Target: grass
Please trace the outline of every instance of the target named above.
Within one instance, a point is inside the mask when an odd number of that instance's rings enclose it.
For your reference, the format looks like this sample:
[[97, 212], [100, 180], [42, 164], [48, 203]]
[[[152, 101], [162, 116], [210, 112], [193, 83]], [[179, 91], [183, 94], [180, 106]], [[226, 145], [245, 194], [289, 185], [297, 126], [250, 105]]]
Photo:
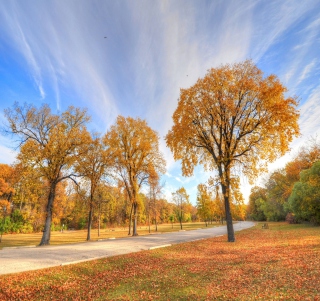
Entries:
[[269, 229], [261, 229], [261, 223], [253, 228], [236, 233], [236, 243], [228, 243], [225, 236], [188, 243], [181, 244], [166, 248], [124, 255], [73, 265], [3, 276], [0, 277], [0, 300], [320, 300], [320, 228], [303, 225], [288, 225], [284, 223], [269, 223]]
[[[42, 231], [41, 233], [23, 234], [7, 234], [2, 236], [2, 241], [0, 244], [0, 250], [4, 247], [14, 247], [35, 245], [39, 245], [42, 235]], [[79, 230], [75, 231], [66, 231], [62, 232], [58, 231], [52, 231], [51, 236], [50, 245], [58, 245], [65, 244], [82, 242], [86, 241], [87, 234], [87, 230]], [[106, 238], [115, 237], [117, 238], [122, 237], [128, 237], [128, 227], [125, 228], [121, 227], [116, 228], [112, 227], [114, 228], [100, 229], [100, 236], [98, 236], [98, 229], [91, 229], [91, 240], [106, 239]], [[155, 232], [155, 226], [151, 226], [151, 233], [160, 233], [176, 231], [180, 231], [180, 224], [176, 223], [172, 225], [170, 224], [164, 224], [158, 225], [158, 232]], [[205, 228], [205, 224], [201, 222], [196, 223], [183, 223], [183, 230], [192, 230], [201, 228]], [[149, 227], [145, 226], [138, 226], [138, 235], [149, 235]], [[220, 225], [215, 223], [207, 226], [210, 227], [215, 227]]]

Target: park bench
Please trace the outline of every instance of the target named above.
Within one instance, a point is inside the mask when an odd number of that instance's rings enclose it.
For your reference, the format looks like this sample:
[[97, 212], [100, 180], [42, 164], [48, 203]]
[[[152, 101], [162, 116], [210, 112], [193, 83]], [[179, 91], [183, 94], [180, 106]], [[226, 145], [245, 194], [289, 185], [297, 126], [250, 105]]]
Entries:
[[262, 226], [262, 229], [269, 229], [268, 223], [264, 223]]

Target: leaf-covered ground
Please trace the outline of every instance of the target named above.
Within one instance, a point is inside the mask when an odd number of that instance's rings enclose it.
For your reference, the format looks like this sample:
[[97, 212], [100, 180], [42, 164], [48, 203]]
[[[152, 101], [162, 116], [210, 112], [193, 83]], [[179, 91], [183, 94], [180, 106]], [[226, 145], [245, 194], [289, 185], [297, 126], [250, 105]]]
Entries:
[[142, 252], [74, 265], [9, 275], [0, 276], [0, 300], [320, 300], [320, 228], [300, 225], [289, 225], [283, 224], [269, 224], [271, 229], [261, 229], [261, 224], [253, 228], [237, 233], [235, 243], [226, 243], [226, 236], [189, 243], [176, 245], [172, 247]]

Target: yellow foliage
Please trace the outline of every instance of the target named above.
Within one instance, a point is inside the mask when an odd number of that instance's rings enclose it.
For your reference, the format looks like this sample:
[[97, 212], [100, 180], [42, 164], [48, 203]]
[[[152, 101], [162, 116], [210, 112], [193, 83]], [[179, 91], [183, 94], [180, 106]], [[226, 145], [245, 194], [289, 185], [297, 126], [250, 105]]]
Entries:
[[[232, 227], [229, 203], [231, 182], [240, 172], [248, 178], [251, 184], [260, 171], [265, 171], [268, 162], [272, 162], [287, 151], [290, 143], [294, 137], [299, 135], [297, 101], [296, 97], [285, 97], [286, 89], [275, 75], [264, 77], [262, 71], [255, 66], [252, 61], [248, 60], [243, 62], [210, 69], [204, 78], [199, 79], [193, 86], [187, 89], [181, 89], [177, 108], [173, 115], [173, 126], [166, 136], [166, 143], [173, 153], [175, 160], [181, 160], [183, 174], [189, 176], [193, 174], [194, 167], [198, 164], [202, 164], [206, 170], [217, 171], [225, 202], [228, 225]], [[229, 241], [234, 241], [232, 237], [228, 235]]]

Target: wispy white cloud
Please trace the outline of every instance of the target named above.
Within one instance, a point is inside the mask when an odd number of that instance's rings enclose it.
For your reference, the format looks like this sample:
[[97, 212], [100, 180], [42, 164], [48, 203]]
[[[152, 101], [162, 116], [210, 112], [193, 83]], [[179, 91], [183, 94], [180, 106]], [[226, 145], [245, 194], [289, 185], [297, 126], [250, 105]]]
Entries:
[[300, 110], [300, 126], [302, 135], [304, 139], [308, 138], [313, 135], [320, 131], [320, 118], [319, 120], [320, 112], [320, 86], [319, 86], [313, 90], [308, 98], [301, 107]]
[[316, 65], [318, 60], [316, 59], [317, 58], [313, 59], [310, 63], [305, 66], [301, 73], [301, 74], [296, 83], [296, 85], [298, 85], [303, 81], [309, 76], [313, 69]]
[[[13, 147], [12, 141], [10, 140], [8, 136], [4, 136], [0, 135], [0, 163], [11, 164], [16, 160], [17, 152]], [[2, 114], [0, 114], [0, 117], [2, 117]]]
[[6, 28], [6, 33], [17, 50], [21, 52], [30, 67], [29, 71], [33, 78], [39, 90], [42, 99], [46, 99], [45, 86], [53, 90], [55, 94], [56, 109], [64, 108], [73, 103], [61, 98], [61, 88], [65, 96], [70, 94], [73, 99], [78, 99], [77, 105], [84, 107], [89, 106], [90, 111], [96, 115], [106, 125], [113, 121], [117, 112], [117, 104], [110, 90], [108, 79], [113, 77], [109, 69], [106, 73], [107, 65], [104, 61], [101, 43], [94, 42], [95, 37], [102, 41], [104, 33], [98, 33], [99, 28], [94, 27], [94, 16], [90, 14], [90, 9], [82, 11], [81, 6], [75, 6], [73, 2], [63, 3], [55, 2], [51, 3], [37, 2], [37, 5], [29, 5], [25, 3], [16, 4], [13, 2], [4, 8], [4, 2], [0, 7], [0, 14], [6, 18], [3, 24]]
[[[172, 115], [176, 107], [180, 89], [189, 87], [210, 68], [225, 63], [230, 63], [250, 58], [275, 73], [293, 90], [300, 94], [307, 90], [313, 92], [303, 100], [301, 108], [301, 127], [304, 133], [315, 131], [318, 124], [313, 111], [318, 112], [316, 100], [319, 96], [317, 88], [318, 82], [310, 80], [319, 68], [318, 54], [315, 53], [319, 42], [319, 16], [314, 13], [319, 6], [315, 0], [258, 1], [161, 1], [124, 1], [114, 2], [70, 1], [0, 2], [0, 33], [5, 35], [7, 42], [23, 56], [29, 68], [29, 72], [43, 101], [53, 100], [57, 110], [63, 110], [70, 104], [89, 108], [89, 112], [93, 117], [93, 127], [103, 132], [113, 123], [117, 114], [128, 115], [146, 119], [151, 127], [158, 131], [161, 138], [160, 147], [167, 162], [168, 178], [172, 175], [172, 189], [183, 183], [190, 191], [194, 190], [199, 181], [204, 182], [209, 175], [197, 170], [194, 177], [182, 178], [180, 163], [175, 161], [163, 138], [172, 126]], [[292, 38], [290, 47], [281, 43], [288, 38], [288, 32]], [[305, 22], [303, 29], [296, 25]], [[285, 49], [281, 54], [278, 45]], [[277, 65], [275, 70], [270, 65]]]
[[18, 49], [19, 49], [25, 58], [27, 62], [30, 67], [32, 76], [41, 96], [42, 99], [44, 99], [46, 94], [45, 93], [43, 86], [41, 71], [38, 63], [31, 46], [30, 47], [30, 42], [26, 36], [23, 28], [20, 24], [18, 20], [19, 16], [15, 15], [17, 14], [12, 15], [7, 11], [3, 10], [2, 12], [4, 20], [5, 20], [8, 26], [11, 30], [12, 35], [11, 36], [16, 44]]

